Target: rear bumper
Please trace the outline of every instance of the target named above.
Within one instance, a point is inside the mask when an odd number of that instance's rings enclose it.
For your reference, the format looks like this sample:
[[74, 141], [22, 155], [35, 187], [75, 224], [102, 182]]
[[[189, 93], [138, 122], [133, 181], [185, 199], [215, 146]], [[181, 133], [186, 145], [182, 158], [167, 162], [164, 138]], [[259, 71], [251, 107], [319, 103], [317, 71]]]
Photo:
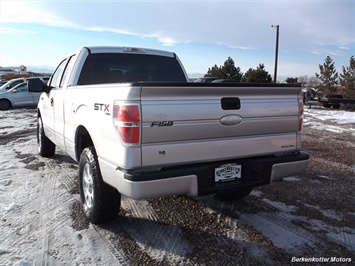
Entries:
[[[185, 194], [193, 196], [203, 195], [226, 191], [230, 191], [248, 188], [252, 188], [263, 185], [269, 184], [273, 182], [280, 181], [285, 177], [293, 176], [302, 174], [307, 168], [309, 157], [307, 153], [303, 152], [299, 152], [291, 155], [277, 157], [273, 156], [231, 160], [192, 165], [188, 165], [164, 168], [159, 171], [149, 172], [129, 171], [125, 172], [116, 169], [114, 175], [103, 172], [103, 177], [106, 182], [115, 187], [121, 193], [129, 197], [138, 199], [159, 197]], [[236, 163], [242, 166], [241, 177], [235, 180], [226, 182], [215, 182], [215, 168], [228, 163]], [[100, 162], [100, 169], [102, 165]]]

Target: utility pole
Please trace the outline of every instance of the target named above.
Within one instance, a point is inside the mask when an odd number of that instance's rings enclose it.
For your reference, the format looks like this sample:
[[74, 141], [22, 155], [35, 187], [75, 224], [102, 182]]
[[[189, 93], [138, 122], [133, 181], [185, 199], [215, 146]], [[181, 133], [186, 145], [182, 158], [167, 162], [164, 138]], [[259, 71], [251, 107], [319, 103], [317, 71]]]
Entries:
[[279, 25], [271, 25], [271, 29], [276, 28], [276, 40], [275, 55], [275, 59], [274, 76], [274, 83], [278, 82], [277, 81], [277, 70], [278, 58], [278, 54], [279, 38]]

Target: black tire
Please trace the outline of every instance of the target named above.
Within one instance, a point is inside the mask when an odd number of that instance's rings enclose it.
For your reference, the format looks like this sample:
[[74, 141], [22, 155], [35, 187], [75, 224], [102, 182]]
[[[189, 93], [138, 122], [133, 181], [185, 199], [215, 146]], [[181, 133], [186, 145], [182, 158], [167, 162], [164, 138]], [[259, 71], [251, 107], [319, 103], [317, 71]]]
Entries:
[[110, 221], [117, 217], [121, 203], [121, 194], [114, 188], [104, 183], [101, 174], [96, 153], [94, 147], [89, 147], [84, 149], [81, 155], [79, 165], [79, 183], [80, 195], [83, 206], [84, 212], [91, 223], [98, 224]]
[[325, 103], [323, 103], [323, 107], [327, 108], [331, 108], [331, 104]]
[[341, 105], [339, 104], [333, 104], [332, 107], [334, 109], [339, 109]]
[[252, 191], [252, 189], [244, 189], [240, 190], [228, 192], [224, 192], [218, 193], [216, 195], [220, 200], [225, 201], [238, 201], [248, 196]]
[[55, 145], [50, 139], [46, 137], [44, 132], [43, 125], [41, 117], [39, 117], [37, 123], [37, 137], [38, 149], [38, 153], [43, 157], [48, 157], [46, 158], [52, 157], [55, 153]]
[[5, 99], [1, 99], [0, 102], [0, 110], [9, 110], [11, 107], [12, 106], [10, 101]]

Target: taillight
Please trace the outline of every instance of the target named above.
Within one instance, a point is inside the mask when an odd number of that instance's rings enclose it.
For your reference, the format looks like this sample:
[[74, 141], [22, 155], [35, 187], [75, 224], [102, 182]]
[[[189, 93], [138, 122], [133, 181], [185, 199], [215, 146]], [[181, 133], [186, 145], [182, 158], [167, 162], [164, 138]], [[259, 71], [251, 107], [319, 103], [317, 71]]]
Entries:
[[140, 143], [140, 109], [138, 104], [130, 103], [123, 103], [115, 102], [114, 105], [113, 121], [114, 125], [122, 140], [125, 144], [132, 145], [136, 145]]
[[303, 102], [301, 101], [299, 101], [299, 118], [298, 131], [301, 132], [302, 132], [303, 125], [303, 121], [304, 109]]

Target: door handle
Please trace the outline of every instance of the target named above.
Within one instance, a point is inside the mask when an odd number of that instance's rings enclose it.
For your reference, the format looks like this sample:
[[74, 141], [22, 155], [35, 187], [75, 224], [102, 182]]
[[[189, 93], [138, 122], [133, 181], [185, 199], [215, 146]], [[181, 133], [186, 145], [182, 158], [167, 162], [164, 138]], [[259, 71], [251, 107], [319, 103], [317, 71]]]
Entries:
[[241, 107], [240, 99], [237, 97], [225, 97], [221, 99], [221, 106], [223, 110], [239, 110]]
[[51, 106], [54, 106], [54, 101], [53, 96], [51, 99], [50, 97], [50, 102]]

